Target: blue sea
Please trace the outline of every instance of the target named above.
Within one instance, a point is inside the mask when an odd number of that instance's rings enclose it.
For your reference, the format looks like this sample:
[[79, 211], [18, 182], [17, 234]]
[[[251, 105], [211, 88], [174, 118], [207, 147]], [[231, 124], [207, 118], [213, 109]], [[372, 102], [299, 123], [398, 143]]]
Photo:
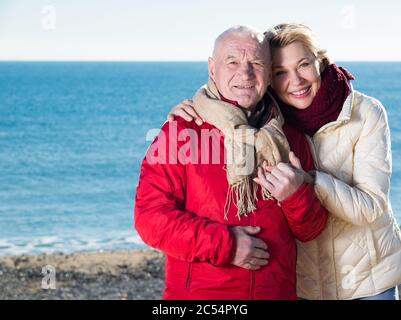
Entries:
[[[199, 62], [170, 63], [48, 62], [0, 62], [0, 255], [10, 255], [61, 252], [121, 250], [146, 247], [139, 238], [133, 227], [133, 212], [135, 191], [138, 181], [140, 165], [150, 141], [145, 141], [148, 130], [161, 127], [169, 110], [184, 98], [190, 98], [198, 87], [207, 81], [207, 64]], [[356, 75], [355, 88], [382, 101], [388, 112], [392, 136], [393, 170], [391, 197], [394, 212], [399, 222], [401, 222], [401, 146], [401, 63], [354, 63], [340, 63]]]

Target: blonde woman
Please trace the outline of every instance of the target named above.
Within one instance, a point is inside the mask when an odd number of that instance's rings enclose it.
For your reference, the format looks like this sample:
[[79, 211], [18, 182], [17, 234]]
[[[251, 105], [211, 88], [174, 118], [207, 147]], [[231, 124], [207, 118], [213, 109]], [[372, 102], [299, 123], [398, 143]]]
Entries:
[[[269, 92], [275, 99], [288, 123], [302, 131], [307, 136], [314, 155], [316, 171], [308, 173], [313, 176], [316, 195], [331, 214], [325, 230], [317, 239], [304, 243], [298, 242], [297, 291], [299, 297], [305, 299], [346, 299], [393, 300], [398, 297], [397, 287], [401, 282], [401, 235], [399, 227], [393, 215], [389, 198], [391, 167], [390, 135], [386, 112], [380, 102], [353, 89], [351, 83], [353, 76], [346, 70], [332, 63], [325, 50], [320, 48], [311, 30], [302, 24], [281, 24], [264, 33], [270, 44], [272, 59], [272, 82]], [[174, 108], [168, 118], [179, 115], [188, 120], [202, 121], [192, 108], [189, 99]], [[270, 191], [273, 182], [281, 177], [275, 175], [273, 168], [263, 167], [255, 180]]]

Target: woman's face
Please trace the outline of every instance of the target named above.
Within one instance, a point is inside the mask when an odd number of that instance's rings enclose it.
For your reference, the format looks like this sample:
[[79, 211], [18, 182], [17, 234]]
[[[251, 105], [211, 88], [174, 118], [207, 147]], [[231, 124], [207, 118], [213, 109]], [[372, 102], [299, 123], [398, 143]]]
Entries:
[[310, 106], [319, 89], [321, 84], [320, 69], [319, 63], [313, 53], [306, 49], [301, 42], [297, 41], [282, 48], [275, 48], [272, 53], [273, 69], [272, 87], [283, 102], [298, 109], [305, 109]]

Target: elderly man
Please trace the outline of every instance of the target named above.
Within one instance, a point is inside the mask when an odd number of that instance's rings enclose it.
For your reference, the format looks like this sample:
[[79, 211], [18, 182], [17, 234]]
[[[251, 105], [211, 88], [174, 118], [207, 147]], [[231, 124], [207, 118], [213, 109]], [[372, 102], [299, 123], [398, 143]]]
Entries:
[[[166, 123], [148, 151], [142, 165], [140, 179], [136, 194], [135, 227], [145, 243], [166, 253], [166, 281], [164, 299], [296, 299], [296, 238], [302, 241], [309, 241], [318, 236], [325, 227], [327, 213], [315, 196], [312, 186], [305, 183], [302, 175], [295, 169], [301, 165], [306, 170], [313, 170], [313, 162], [307, 142], [303, 135], [286, 126], [283, 133], [280, 115], [269, 96], [263, 96], [269, 83], [269, 51], [260, 34], [252, 29], [242, 26], [227, 30], [216, 39], [213, 55], [208, 62], [210, 78], [208, 84], [200, 89], [194, 97], [196, 111], [207, 121], [199, 126], [178, 117], [175, 121]], [[272, 176], [272, 193], [261, 190], [253, 180], [257, 175], [257, 167], [266, 164], [278, 167]], [[300, 158], [301, 163], [291, 154], [290, 149]]]

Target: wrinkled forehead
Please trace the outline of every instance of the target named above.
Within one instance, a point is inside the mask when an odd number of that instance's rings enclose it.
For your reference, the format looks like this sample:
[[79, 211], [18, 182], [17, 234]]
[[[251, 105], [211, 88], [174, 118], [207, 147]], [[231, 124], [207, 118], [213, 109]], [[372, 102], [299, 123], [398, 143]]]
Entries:
[[237, 57], [242, 57], [246, 56], [248, 58], [253, 59], [266, 60], [268, 56], [267, 52], [267, 48], [255, 38], [249, 35], [249, 36], [228, 35], [217, 44], [215, 50], [215, 55], [220, 58], [225, 59], [230, 56]]

